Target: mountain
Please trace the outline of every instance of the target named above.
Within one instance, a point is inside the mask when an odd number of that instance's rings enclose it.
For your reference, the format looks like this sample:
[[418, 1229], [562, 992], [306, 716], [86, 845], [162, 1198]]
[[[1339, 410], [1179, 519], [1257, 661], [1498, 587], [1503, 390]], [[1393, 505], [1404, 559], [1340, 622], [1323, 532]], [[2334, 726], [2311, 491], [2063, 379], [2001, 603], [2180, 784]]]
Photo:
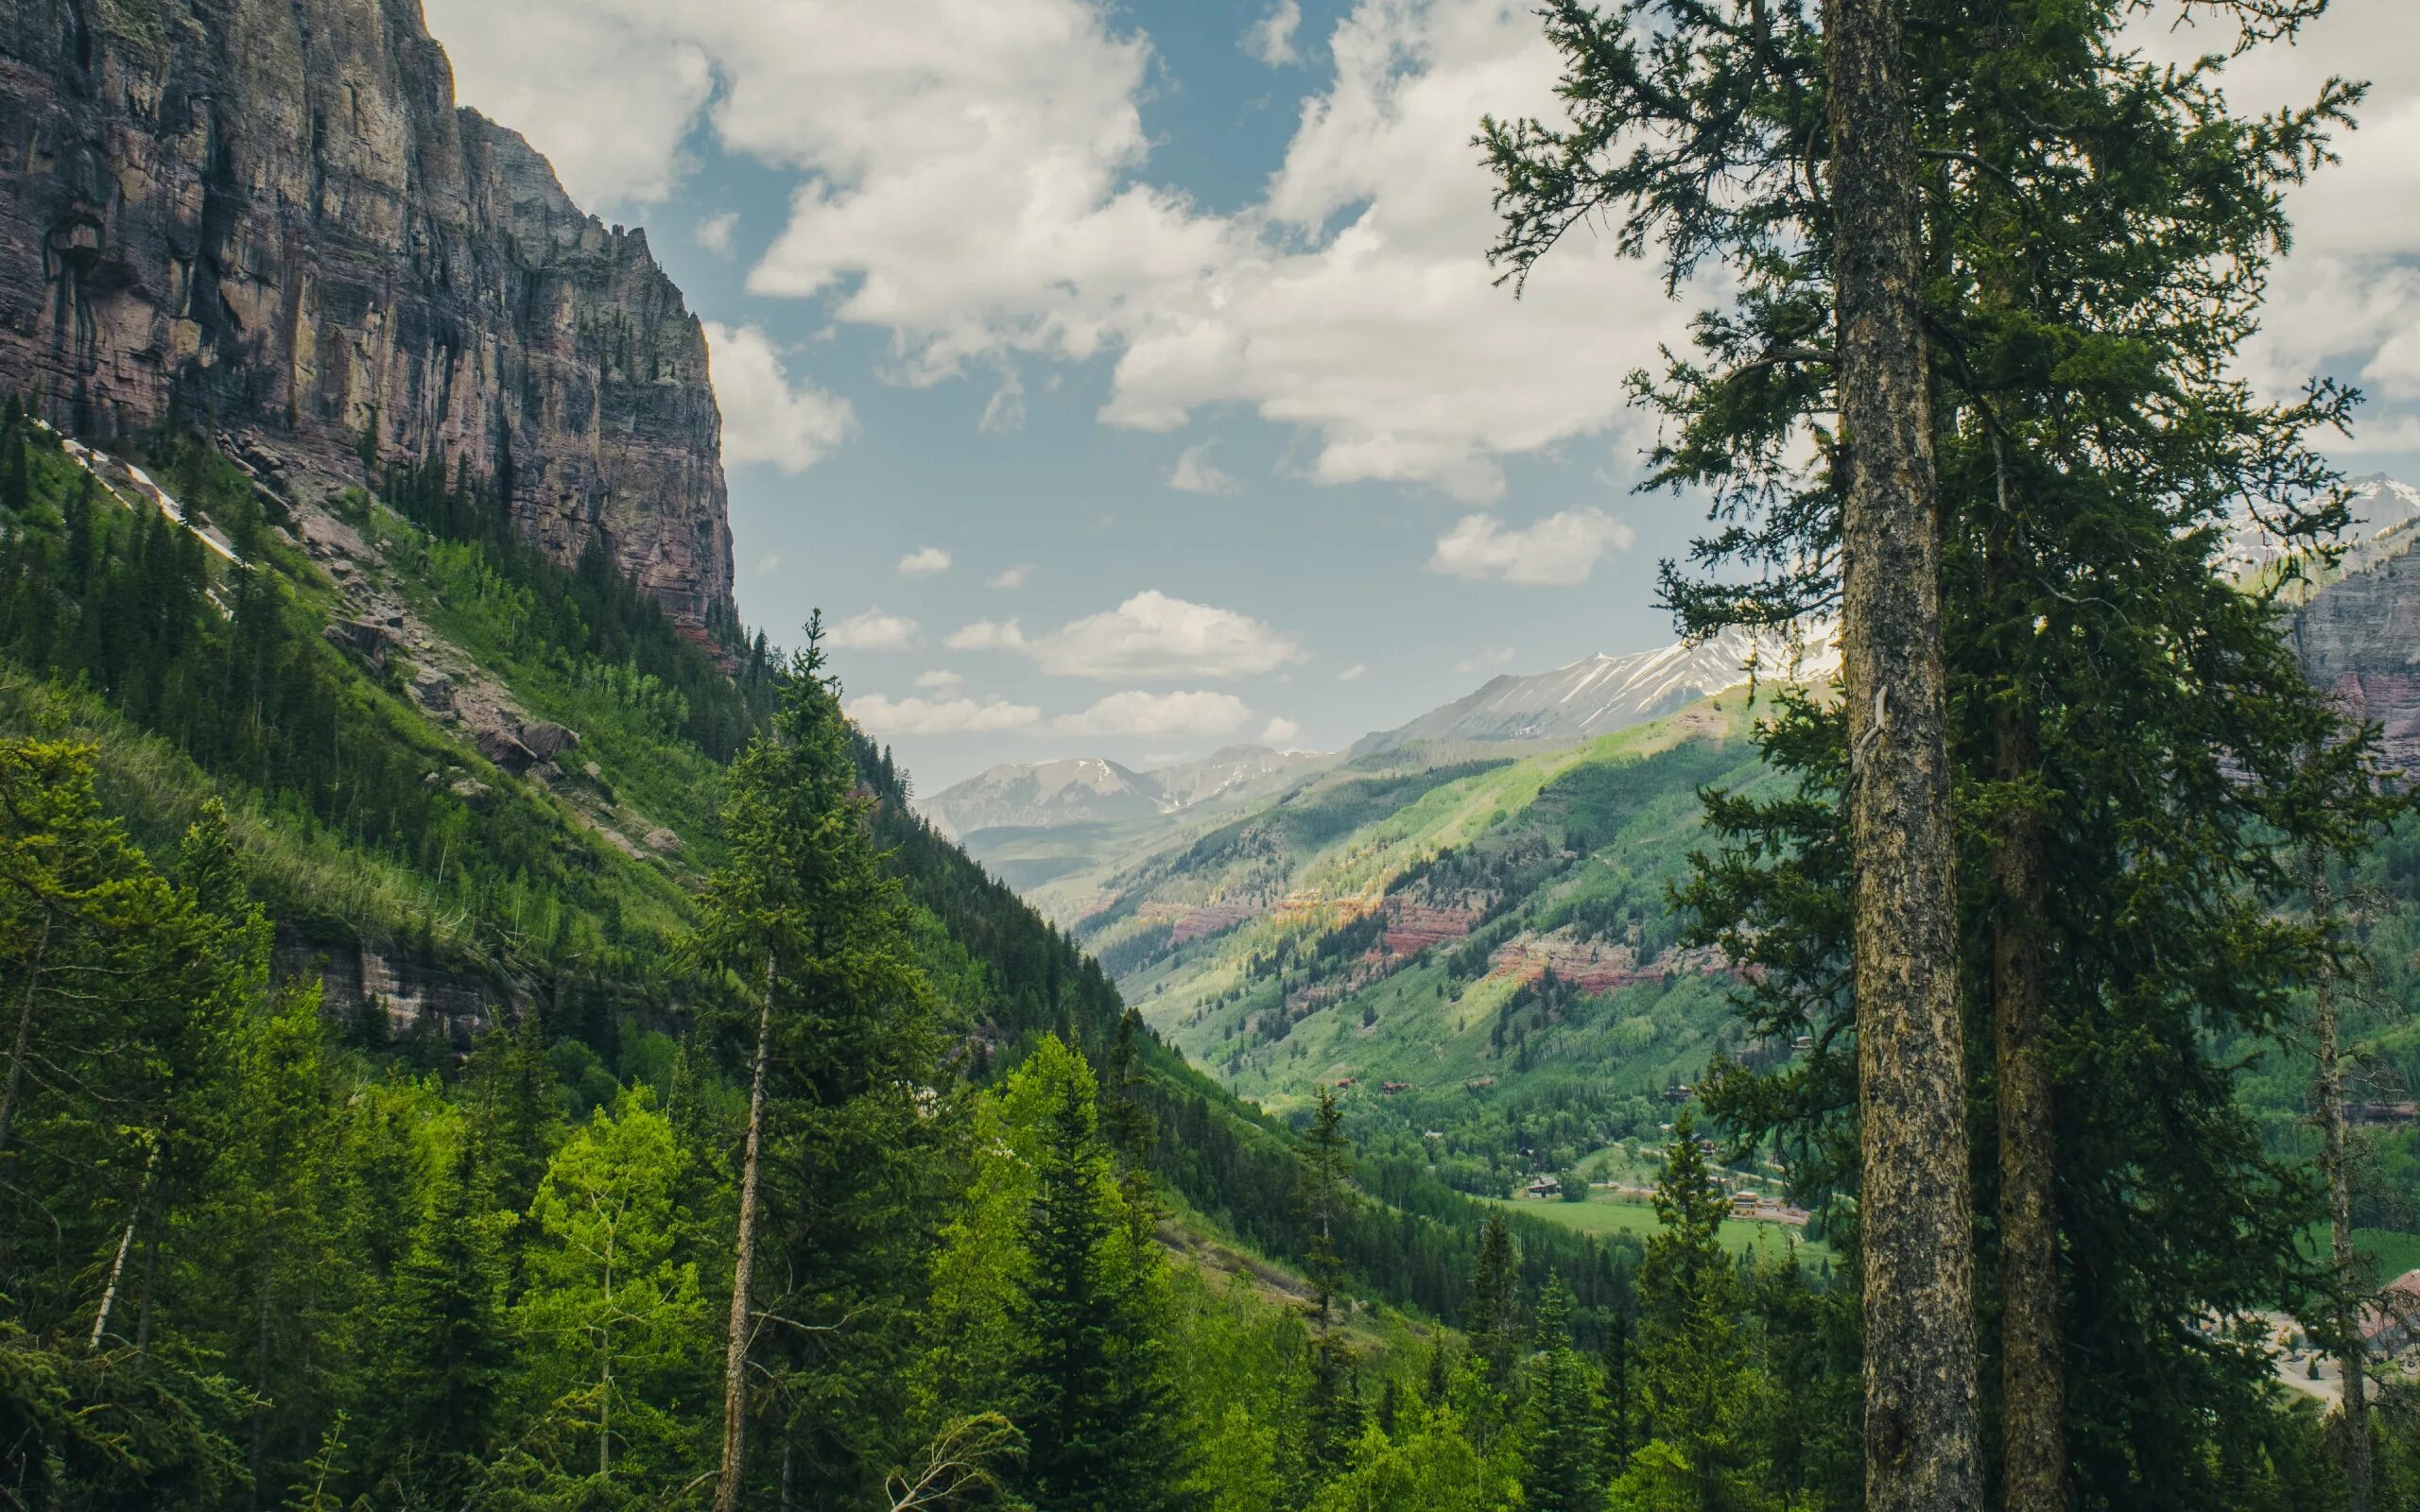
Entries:
[[2349, 714], [2380, 727], [2382, 747], [2389, 765], [2420, 772], [2420, 490], [2382, 480], [2371, 480], [2360, 501], [2368, 530], [2294, 610], [2294, 636], [2307, 676], [2330, 691]]
[[693, 630], [732, 618], [732, 542], [702, 327], [650, 255], [645, 236], [581, 213], [525, 139], [454, 103], [450, 66], [412, 5], [385, 0], [205, 0], [171, 18], [157, 5], [25, 0], [0, 9], [0, 132], [22, 148], [0, 198], [0, 371], [62, 431], [106, 443], [176, 415], [205, 416], [260, 444], [295, 489], [320, 495], [363, 479], [364, 458], [491, 479], [522, 536], [566, 564], [596, 539], [618, 568]]
[[1827, 676], [1838, 664], [1829, 627], [1817, 627], [1805, 635], [1806, 649], [1794, 659], [1787, 645], [1742, 631], [1727, 631], [1694, 646], [1681, 643], [1618, 656], [1599, 654], [1540, 675], [1496, 677], [1473, 693], [1392, 730], [1365, 736], [1346, 753], [1356, 757], [1428, 742], [1566, 742], [1587, 739], [1659, 717], [1747, 680], [1752, 658], [1763, 678], [1802, 680]]
[[1266, 779], [1321, 760], [1317, 753], [1277, 750], [1258, 744], [1225, 747], [1204, 759], [1139, 772], [1105, 759], [1081, 758], [1024, 765], [1003, 764], [920, 801], [920, 807], [945, 833], [961, 837], [998, 828], [1038, 828], [1142, 820], [1180, 813]]
[[[2349, 559], [2359, 561], [2381, 539], [2401, 535], [2420, 515], [2420, 489], [2379, 473], [2348, 481], [2348, 523], [2339, 541], [2349, 549]], [[2239, 505], [2234, 513], [2221, 561], [2248, 574], [2274, 566], [2289, 555], [2281, 539], [2266, 527], [2250, 507]]]
[[1084, 758], [1028, 765], [1002, 765], [917, 802], [926, 817], [1048, 917], [1066, 923], [1099, 905], [1098, 881], [1134, 858], [1176, 844], [1221, 814], [1279, 793], [1335, 758], [1249, 744], [1222, 747], [1204, 759], [1139, 772], [1105, 759]]
[[1363, 1146], [1426, 1162], [1465, 1190], [1501, 1196], [1539, 1168], [1564, 1169], [1617, 1140], [1656, 1136], [1663, 1089], [1696, 1076], [1714, 1049], [1748, 1052], [1725, 1007], [1726, 969], [1705, 954], [1680, 950], [1665, 890], [1701, 837], [1699, 790], [1761, 782], [1743, 689], [1586, 741], [1546, 750], [1463, 744], [1441, 763], [1434, 744], [1372, 752], [1321, 772], [1105, 879], [1101, 902], [1075, 929], [1156, 1030], [1241, 1095], [1289, 1108], [1326, 1086], [1346, 1104]]

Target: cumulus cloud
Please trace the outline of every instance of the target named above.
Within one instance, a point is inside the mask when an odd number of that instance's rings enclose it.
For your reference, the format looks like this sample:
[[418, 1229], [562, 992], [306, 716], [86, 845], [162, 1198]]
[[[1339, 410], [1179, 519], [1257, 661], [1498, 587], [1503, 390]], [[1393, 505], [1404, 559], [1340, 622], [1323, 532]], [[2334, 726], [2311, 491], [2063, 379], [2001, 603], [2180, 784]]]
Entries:
[[921, 644], [919, 623], [911, 618], [886, 613], [875, 608], [825, 627], [825, 643], [834, 647], [852, 650], [889, 651], [911, 649]]
[[1154, 590], [1136, 593], [1113, 610], [1076, 620], [1042, 636], [1027, 636], [1016, 622], [977, 622], [953, 633], [946, 644], [955, 649], [1006, 649], [1028, 657], [1050, 675], [1108, 680], [1157, 680], [1197, 677], [1225, 680], [1270, 672], [1306, 658], [1294, 637], [1242, 613], [1175, 598]]
[[964, 696], [932, 699], [911, 696], [895, 700], [878, 694], [852, 700], [846, 713], [870, 733], [888, 735], [933, 735], [1016, 730], [1033, 726], [1040, 720], [1040, 709], [990, 696], [979, 701]]
[[[1479, 254], [1496, 233], [1489, 176], [1466, 145], [1480, 113], [1555, 115], [1560, 62], [1528, 7], [1500, 0], [1362, 0], [1333, 30], [1334, 83], [1310, 99], [1264, 201], [1221, 215], [1152, 181], [1140, 104], [1152, 75], [1150, 43], [1087, 0], [927, 0], [914, 7], [869, 7], [851, 0], [695, 0], [674, 9], [641, 0], [522, 0], [509, 8], [441, 0], [431, 20], [466, 58], [465, 98], [478, 105], [518, 78], [547, 77], [545, 106], [521, 117], [568, 143], [633, 112], [658, 122], [654, 151], [632, 154], [616, 192], [658, 193], [677, 171], [678, 141], [700, 114], [725, 147], [796, 176], [786, 224], [749, 276], [755, 294], [822, 298], [838, 319], [888, 332], [903, 379], [932, 382], [979, 367], [1007, 372], [1000, 392], [1014, 393], [1014, 361], [1116, 358], [1104, 421], [1171, 430], [1202, 406], [1236, 404], [1311, 438], [1307, 473], [1322, 483], [1388, 480], [1432, 485], [1475, 502], [1501, 494], [1499, 458], [1608, 428], [1623, 412], [1623, 377], [1687, 312], [1665, 300], [1652, 266], [1616, 257], [1602, 237], [1574, 237], [1513, 301]], [[544, 41], [550, 28], [593, 31], [617, 63], [564, 70]], [[696, 59], [695, 88], [674, 89], [633, 77], [634, 61]], [[1295, 48], [1294, 4], [1280, 0], [1263, 38]]]
[[1472, 579], [1496, 579], [1525, 585], [1571, 585], [1585, 581], [1605, 553], [1629, 547], [1635, 541], [1632, 527], [1593, 507], [1553, 514], [1526, 528], [1509, 528], [1492, 515], [1468, 514], [1438, 540], [1429, 566], [1434, 571]]
[[1509, 664], [1514, 660], [1515, 653], [1508, 647], [1484, 648], [1457, 663], [1457, 671], [1470, 673], [1499, 668]]
[[1365, 663], [1356, 663], [1343, 669], [1337, 674], [1337, 680], [1347, 682], [1357, 681], [1366, 675], [1368, 669]]
[[1240, 44], [1249, 55], [1269, 67], [1282, 67], [1301, 61], [1294, 40], [1303, 20], [1299, 0], [1281, 0], [1249, 28]]
[[727, 211], [708, 217], [695, 228], [693, 238], [701, 247], [714, 253], [726, 255], [731, 252], [738, 215], [735, 211]]
[[1059, 717], [1052, 727], [1061, 733], [1099, 737], [1179, 738], [1221, 736], [1241, 727], [1250, 719], [1250, 708], [1233, 695], [1215, 692], [1182, 692], [1163, 694], [1127, 691], [1109, 695], [1081, 713]]
[[[1497, 234], [1489, 177], [1466, 144], [1479, 114], [1559, 116], [1559, 62], [1529, 5], [1504, 0], [1358, 0], [1327, 37], [1334, 79], [1305, 101], [1287, 153], [1260, 201], [1220, 214], [1153, 181], [1140, 103], [1153, 79], [1151, 45], [1111, 8], [1085, 0], [933, 0], [890, 8], [844, 0], [426, 0], [431, 27], [450, 44], [463, 99], [531, 132], [578, 197], [614, 204], [663, 198], [682, 174], [681, 144], [703, 123], [723, 146], [793, 177], [786, 228], [749, 276], [755, 293], [823, 299], [836, 318], [890, 335], [899, 378], [926, 383], [973, 369], [999, 374], [986, 424], [1005, 424], [1016, 407], [1018, 361], [1115, 359], [1105, 422], [1170, 431], [1205, 406], [1236, 404], [1305, 434], [1311, 478], [1420, 483], [1478, 504], [1502, 495], [1501, 459], [1626, 427], [1622, 377], [1665, 340], [1681, 339], [1693, 300], [1666, 301], [1652, 265], [1617, 258], [1603, 234], [1576, 234], [1542, 265], [1516, 303], [1479, 255]], [[2330, 257], [2367, 282], [2420, 256], [2420, 218], [2380, 210], [2420, 201], [2420, 9], [2404, 0], [2338, 0], [2293, 48], [2266, 48], [2229, 70], [2229, 95], [2246, 110], [2308, 101], [2330, 72], [2375, 80], [2360, 129], [2339, 139], [2344, 161], [2290, 194], [2301, 245], [2278, 272], [2281, 301], [2325, 287]], [[2401, 373], [2395, 307], [2365, 304], [2383, 323], [2345, 333], [2341, 370]], [[1273, 0], [1246, 43], [1264, 60], [1302, 56], [1299, 0]], [[2167, 54], [2225, 49], [2232, 27], [2170, 30], [2167, 14], [2144, 21], [2141, 42]], [[2271, 318], [2280, 348], [2259, 356], [2281, 373], [2305, 361], [2287, 319]]]
[[1209, 461], [1207, 455], [1211, 443], [1206, 441], [1185, 449], [1179, 455], [1167, 481], [1170, 488], [1180, 491], [1201, 494], [1227, 494], [1236, 492], [1238, 485], [1235, 478]]
[[897, 571], [903, 576], [919, 576], [935, 575], [948, 570], [954, 560], [948, 551], [933, 546], [925, 546], [904, 555], [897, 564]]
[[1270, 719], [1265, 727], [1260, 737], [1264, 743], [1283, 747], [1294, 741], [1300, 735], [1301, 728], [1297, 722], [1288, 718], [1278, 716]]
[[987, 579], [988, 586], [1003, 590], [1015, 590], [1023, 588], [1028, 579], [1033, 569], [1033, 563], [1019, 563], [1007, 568]]
[[848, 399], [790, 379], [780, 354], [766, 333], [752, 326], [733, 328], [712, 320], [702, 322], [709, 348], [715, 394], [722, 418], [722, 454], [726, 463], [769, 462], [789, 474], [804, 471], [842, 443], [855, 431], [856, 418]]
[[965, 679], [961, 675], [953, 671], [935, 669], [919, 674], [914, 680], [915, 685], [927, 690], [947, 693], [956, 691], [963, 685]]
[[550, 161], [568, 193], [589, 209], [658, 201], [669, 194], [684, 166], [681, 146], [714, 88], [711, 49], [696, 39], [668, 34], [650, 19], [573, 0], [547, 0], [500, 5], [489, 0], [424, 0], [430, 31], [446, 46], [459, 99], [522, 133]]
[[942, 643], [947, 648], [957, 650], [1021, 650], [1027, 644], [1018, 622], [1012, 619], [1005, 622], [978, 621], [962, 627], [946, 637]]

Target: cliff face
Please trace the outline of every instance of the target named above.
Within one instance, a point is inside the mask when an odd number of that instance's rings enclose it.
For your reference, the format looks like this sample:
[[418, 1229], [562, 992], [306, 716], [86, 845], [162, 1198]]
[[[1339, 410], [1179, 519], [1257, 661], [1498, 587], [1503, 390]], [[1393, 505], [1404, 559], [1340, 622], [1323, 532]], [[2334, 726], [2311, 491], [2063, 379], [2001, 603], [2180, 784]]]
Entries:
[[2335, 694], [2347, 714], [2380, 725], [2386, 764], [2420, 777], [2420, 532], [2406, 528], [2349, 554], [2344, 574], [2324, 584], [2295, 614], [2294, 627], [2303, 669], [2315, 684]]
[[178, 412], [260, 433], [334, 475], [358, 477], [360, 440], [373, 432], [388, 461], [442, 460], [497, 479], [523, 535], [568, 559], [599, 532], [621, 569], [691, 627], [731, 608], [732, 557], [716, 411], [701, 328], [638, 233], [581, 214], [523, 138], [454, 103], [451, 70], [412, 0], [0, 0], [0, 384], [39, 392], [53, 422], [106, 437]]

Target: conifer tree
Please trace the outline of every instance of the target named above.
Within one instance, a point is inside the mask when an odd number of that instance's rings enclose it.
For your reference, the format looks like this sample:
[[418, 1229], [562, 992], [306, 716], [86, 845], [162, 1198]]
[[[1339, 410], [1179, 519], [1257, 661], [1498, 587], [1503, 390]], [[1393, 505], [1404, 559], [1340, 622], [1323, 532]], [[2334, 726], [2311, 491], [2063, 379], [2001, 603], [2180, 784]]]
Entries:
[[1603, 1498], [1602, 1467], [1603, 1402], [1597, 1390], [1592, 1368], [1572, 1346], [1569, 1328], [1573, 1300], [1570, 1290], [1557, 1275], [1540, 1296], [1534, 1332], [1539, 1350], [1530, 1363], [1525, 1432], [1524, 1507], [1539, 1512], [1599, 1512]]
[[[794, 1398], [827, 1391], [843, 1401], [896, 1387], [897, 1369], [838, 1349], [873, 1349], [890, 1335], [862, 1329], [852, 1335], [815, 1333], [845, 1314], [854, 1296], [909, 1284], [914, 1269], [900, 1263], [921, 1219], [903, 1210], [930, 1179], [930, 1164], [917, 1158], [933, 1137], [917, 1094], [934, 1079], [938, 1050], [930, 1021], [929, 987], [910, 957], [902, 896], [871, 835], [836, 685], [827, 675], [819, 616], [789, 665], [772, 724], [733, 764], [724, 817], [730, 858], [709, 880], [693, 951], [746, 986], [750, 1009], [720, 1040], [750, 1092], [738, 1163], [738, 1210], [724, 1380], [724, 1448], [716, 1494], [718, 1512], [731, 1512], [746, 1491], [750, 1368], [755, 1335], [769, 1318], [784, 1318], [781, 1380]], [[875, 1487], [882, 1468], [845, 1444], [834, 1444], [828, 1471], [845, 1486]], [[797, 1289], [782, 1308], [768, 1307], [759, 1266], [768, 1241], [781, 1245], [786, 1284]], [[866, 1359], [866, 1374], [836, 1368], [853, 1358]], [[822, 1323], [798, 1314], [829, 1310], [836, 1315]], [[879, 1413], [856, 1419], [884, 1427]]]
[[[1975, 1195], [1999, 1221], [1898, 1261], [1991, 1277], [1998, 1434], [2013, 1508], [2045, 1512], [2083, 1502], [2196, 1505], [2221, 1418], [2243, 1420], [2257, 1364], [2233, 1349], [2188, 1347], [2195, 1318], [2248, 1306], [2247, 1284], [2290, 1294], [2297, 1187], [2235, 1111], [2207, 1034], [2270, 1034], [2291, 984], [2310, 975], [2310, 937], [2275, 921], [2300, 843], [2352, 847], [2370, 816], [2362, 743], [2318, 708], [2279, 642], [2273, 584], [2236, 585], [2217, 557], [2222, 531], [2250, 514], [2291, 545], [2320, 540], [2342, 516], [2308, 436], [2345, 420], [2350, 397], [2327, 385], [2271, 404], [2230, 375], [2284, 233], [2282, 191], [2316, 168], [2359, 91], [2330, 82], [2308, 107], [2253, 120], [2232, 113], [2219, 87], [2225, 56], [2169, 71], [2129, 50], [2141, 6], [2054, 0], [1906, 0], [1898, 81], [1921, 144], [1913, 188], [1926, 235], [1921, 378], [1903, 386], [1910, 414], [1925, 407], [1939, 490], [1946, 747], [1965, 804], [1957, 870], [1971, 898], [1952, 951], [1985, 1010], [1967, 1051], [1993, 1130]], [[1845, 178], [1813, 179], [1802, 160], [1841, 162], [1841, 120], [1821, 105], [1870, 7], [1668, 6], [1650, 0], [1607, 15], [1558, 4], [1548, 27], [1570, 60], [1574, 131], [1497, 132], [1518, 256], [1533, 256], [1583, 215], [1617, 210], [1632, 250], [1658, 242], [1676, 279], [1711, 257], [1739, 273], [1738, 298], [1699, 322], [1698, 351], [1640, 388], [1671, 422], [1654, 481], [1708, 488], [1720, 520], [1696, 559], [1747, 573], [1666, 574], [1685, 629], [1779, 626], [1835, 609], [1860, 556], [1849, 517], [1866, 426], [1853, 415], [1854, 258]], [[1787, 1134], [1810, 1185], [1858, 1188], [1854, 1237], [1867, 1280], [1868, 1475], [1907, 1424], [1876, 1409], [1875, 1376], [1918, 1359], [1874, 1324], [1873, 1298], [1920, 1282], [1879, 1258], [1870, 1099], [1844, 1045], [1868, 1057], [1865, 920], [1834, 902], [1866, 885], [1872, 712], [1855, 679], [1842, 704], [1788, 698], [1764, 749], [1803, 785], [1786, 799], [1710, 801], [1729, 849], [1708, 858], [1689, 894], [1715, 937], [1772, 972], [1745, 996], [1758, 1032], [1854, 1027], [1859, 1035], [1766, 1079], [1716, 1074], [1708, 1097], [1749, 1132]], [[2320, 5], [2224, 0], [2147, 9], [2232, 22], [2247, 51], [2290, 37]], [[2090, 1379], [2070, 1370], [2078, 1337], [2097, 1341]], [[2298, 771], [2299, 740], [2326, 752], [2317, 772]]]
[[1638, 1272], [1637, 1376], [1646, 1447], [1635, 1452], [1622, 1485], [1632, 1495], [1653, 1505], [1714, 1512], [1754, 1505], [1756, 1501], [1754, 1446], [1747, 1441], [1753, 1383], [1746, 1343], [1738, 1324], [1738, 1273], [1718, 1240], [1729, 1206], [1705, 1160], [1689, 1112], [1676, 1120], [1653, 1199], [1660, 1228], [1648, 1239]]
[[1030, 1402], [1023, 1418], [1028, 1447], [1023, 1480], [1035, 1503], [1065, 1512], [1147, 1512], [1182, 1505], [1183, 1459], [1152, 1310], [1157, 1256], [1149, 1239], [1138, 1240], [1121, 1221], [1117, 1191], [1098, 1122], [1095, 1080], [1080, 1056], [1053, 1040], [1043, 1053], [1063, 1055], [1070, 1068], [1057, 1078], [1043, 1127], [1034, 1203], [1024, 1236], [1031, 1265], [1018, 1297]]
[[1322, 1087], [1303, 1143], [1303, 1194], [1313, 1227], [1305, 1265], [1314, 1294], [1310, 1307], [1312, 1332], [1305, 1434], [1305, 1470], [1314, 1486], [1340, 1468], [1346, 1451], [1361, 1435], [1362, 1413], [1353, 1381], [1354, 1364], [1350, 1350], [1334, 1330], [1337, 1295], [1342, 1280], [1342, 1267], [1335, 1246], [1335, 1230], [1346, 1192], [1349, 1148], [1341, 1128], [1341, 1115], [1330, 1090]]
[[1518, 1280], [1510, 1228], [1500, 1211], [1492, 1211], [1483, 1224], [1464, 1319], [1464, 1329], [1473, 1356], [1483, 1367], [1489, 1380], [1500, 1389], [1509, 1387], [1513, 1365], [1520, 1351]]
[[378, 1452], [389, 1496], [408, 1499], [441, 1496], [468, 1483], [487, 1458], [499, 1428], [497, 1408], [510, 1357], [503, 1313], [509, 1279], [502, 1243], [514, 1216], [494, 1207], [490, 1181], [465, 1131], [457, 1129], [457, 1147], [443, 1159], [431, 1183], [427, 1204], [395, 1276], [381, 1330], [379, 1372], [385, 1385], [376, 1395]]

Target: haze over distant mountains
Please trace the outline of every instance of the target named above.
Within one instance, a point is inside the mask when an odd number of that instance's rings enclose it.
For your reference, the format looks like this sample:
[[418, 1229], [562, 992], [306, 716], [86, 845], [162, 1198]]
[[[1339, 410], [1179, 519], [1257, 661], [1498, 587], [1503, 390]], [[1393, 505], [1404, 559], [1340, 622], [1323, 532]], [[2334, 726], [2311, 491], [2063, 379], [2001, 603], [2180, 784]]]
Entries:
[[1695, 645], [1680, 643], [1625, 655], [1598, 654], [1539, 675], [1501, 675], [1467, 696], [1388, 731], [1367, 735], [1348, 750], [1350, 758], [1432, 741], [1509, 742], [1565, 742], [1590, 738], [1668, 714], [1699, 699], [1748, 680], [1751, 658], [1766, 680], [1800, 680], [1829, 676], [1839, 663], [1828, 625], [1809, 631], [1798, 656], [1779, 643], [1731, 630]]
[[1099, 758], [1078, 758], [1033, 764], [1003, 764], [920, 801], [920, 807], [942, 831], [958, 838], [989, 830], [1126, 823], [1174, 815], [1280, 774], [1325, 760], [1319, 754], [1248, 744], [1222, 747], [1205, 759], [1140, 771]]

